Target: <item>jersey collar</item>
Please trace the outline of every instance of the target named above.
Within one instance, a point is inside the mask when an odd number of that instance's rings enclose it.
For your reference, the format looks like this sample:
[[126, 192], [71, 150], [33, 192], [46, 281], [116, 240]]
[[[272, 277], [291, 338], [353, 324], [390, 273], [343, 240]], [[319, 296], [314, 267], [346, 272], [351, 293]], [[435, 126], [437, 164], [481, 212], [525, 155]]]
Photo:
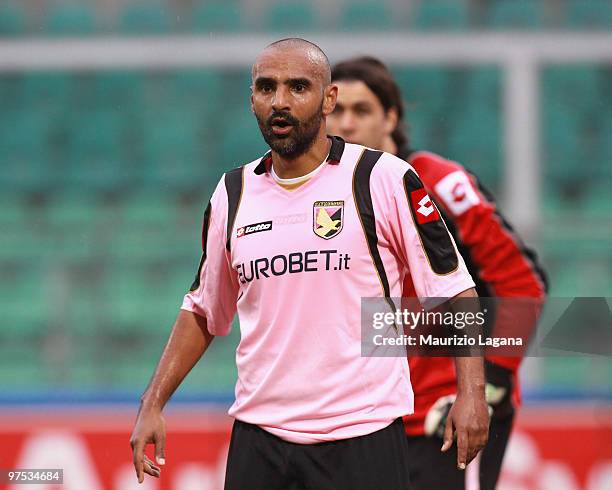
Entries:
[[[339, 164], [345, 147], [345, 141], [341, 138], [337, 136], [332, 136], [328, 135], [328, 137], [331, 141], [331, 146], [328, 158], [327, 163], [335, 165]], [[256, 175], [261, 175], [269, 171], [272, 161], [272, 154], [269, 150], [261, 159], [254, 171]]]

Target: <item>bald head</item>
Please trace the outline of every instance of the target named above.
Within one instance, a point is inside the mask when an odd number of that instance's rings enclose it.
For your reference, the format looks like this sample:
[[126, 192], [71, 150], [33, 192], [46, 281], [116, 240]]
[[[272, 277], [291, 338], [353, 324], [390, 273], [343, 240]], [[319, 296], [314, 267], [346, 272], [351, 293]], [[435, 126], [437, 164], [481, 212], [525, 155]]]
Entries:
[[325, 87], [331, 83], [331, 68], [329, 60], [320, 47], [313, 43], [304, 39], [298, 38], [286, 38], [274, 42], [268, 45], [260, 54], [257, 58], [252, 70], [253, 79], [256, 79], [258, 66], [262, 63], [268, 63], [272, 57], [277, 60], [282, 60], [301, 64], [309, 73], [312, 77], [321, 83], [322, 87]]

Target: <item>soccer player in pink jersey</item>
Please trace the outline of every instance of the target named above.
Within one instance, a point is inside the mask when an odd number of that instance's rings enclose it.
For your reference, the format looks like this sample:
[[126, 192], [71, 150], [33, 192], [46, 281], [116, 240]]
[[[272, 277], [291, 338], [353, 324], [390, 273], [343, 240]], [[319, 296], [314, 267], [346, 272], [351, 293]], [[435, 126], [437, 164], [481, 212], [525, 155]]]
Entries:
[[[408, 489], [407, 446], [401, 417], [413, 411], [412, 392], [406, 356], [362, 356], [361, 299], [401, 297], [403, 279], [410, 274], [420, 301], [433, 307], [435, 298], [452, 298], [442, 305], [455, 312], [455, 297], [475, 298], [474, 283], [445, 226], [416, 173], [408, 163], [392, 155], [327, 136], [326, 120], [336, 104], [337, 87], [331, 83], [330, 63], [320, 48], [305, 40], [292, 38], [278, 41], [265, 48], [254, 63], [251, 106], [270, 151], [262, 157], [224, 174], [205, 211], [202, 232], [202, 255], [194, 283], [187, 294], [154, 375], [143, 396], [131, 440], [137, 479], [142, 483], [145, 473], [157, 477], [164, 462], [165, 423], [161, 412], [169, 398], [217, 335], [228, 335], [236, 311], [240, 318], [241, 339], [236, 354], [238, 377], [235, 390], [236, 399], [229, 412], [235, 419], [228, 456], [225, 485], [227, 490], [346, 489]], [[486, 443], [488, 428], [482, 357], [457, 358], [458, 397], [450, 412], [446, 448], [451, 446], [453, 428], [457, 437], [458, 465], [464, 467]], [[155, 443], [156, 463], [143, 454], [147, 443]]]
[[[419, 151], [410, 146], [404, 126], [404, 110], [400, 91], [389, 70], [380, 60], [370, 57], [360, 57], [339, 62], [332, 68], [332, 80], [338, 87], [339, 93], [334, 113], [328, 119], [328, 129], [349, 141], [384, 150], [407, 160], [417, 171], [429, 194], [437, 205], [475, 281], [480, 296], [506, 298], [532, 298], [535, 306], [545, 299], [547, 285], [546, 276], [538, 263], [536, 254], [526, 247], [499, 212], [489, 192], [460, 164], [428, 151]], [[453, 360], [448, 357], [413, 356], [408, 360], [415, 399], [414, 413], [404, 418], [409, 445], [408, 465], [412, 487], [416, 490], [438, 488], [461, 490], [465, 489], [465, 473], [457, 469], [455, 450], [441, 453], [440, 446], [446, 414], [456, 394], [457, 380]], [[480, 490], [488, 490], [496, 487], [506, 446], [511, 432], [515, 409], [520, 399], [516, 375], [521, 356], [507, 357], [487, 355], [485, 362], [488, 401], [493, 412], [488, 443], [483, 450], [479, 470]], [[529, 329], [534, 325], [528, 321], [520, 322], [517, 307], [512, 330]], [[415, 295], [411, 279], [407, 276], [403, 292], [406, 297]]]

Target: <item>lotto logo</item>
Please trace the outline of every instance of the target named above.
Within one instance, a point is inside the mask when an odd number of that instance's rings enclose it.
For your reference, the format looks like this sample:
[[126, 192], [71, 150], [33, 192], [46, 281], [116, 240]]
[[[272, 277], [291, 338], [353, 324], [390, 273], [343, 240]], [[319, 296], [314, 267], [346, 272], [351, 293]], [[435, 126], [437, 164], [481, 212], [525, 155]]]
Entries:
[[418, 224], [426, 223], [432, 221], [436, 221], [440, 219], [440, 217], [436, 207], [427, 193], [424, 188], [421, 188], [411, 192], [410, 196], [411, 200], [411, 204]]
[[430, 215], [434, 210], [433, 204], [429, 196], [427, 195], [421, 199], [418, 204], [421, 206], [417, 209], [418, 214], [419, 213], [420, 213], [426, 217]]
[[237, 238], [247, 235], [259, 232], [268, 231], [272, 229], [272, 221], [268, 221], [244, 226], [237, 229]]

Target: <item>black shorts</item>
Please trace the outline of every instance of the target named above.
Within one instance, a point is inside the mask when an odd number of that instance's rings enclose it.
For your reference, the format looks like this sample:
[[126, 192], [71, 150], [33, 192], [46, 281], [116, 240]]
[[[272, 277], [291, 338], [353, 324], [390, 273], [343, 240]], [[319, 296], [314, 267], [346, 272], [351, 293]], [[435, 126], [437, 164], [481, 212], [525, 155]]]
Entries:
[[224, 490], [408, 490], [407, 442], [401, 417], [387, 427], [371, 434], [342, 440], [311, 444], [297, 444], [285, 441], [265, 431], [257, 426], [236, 420], [233, 427], [229, 450]]

